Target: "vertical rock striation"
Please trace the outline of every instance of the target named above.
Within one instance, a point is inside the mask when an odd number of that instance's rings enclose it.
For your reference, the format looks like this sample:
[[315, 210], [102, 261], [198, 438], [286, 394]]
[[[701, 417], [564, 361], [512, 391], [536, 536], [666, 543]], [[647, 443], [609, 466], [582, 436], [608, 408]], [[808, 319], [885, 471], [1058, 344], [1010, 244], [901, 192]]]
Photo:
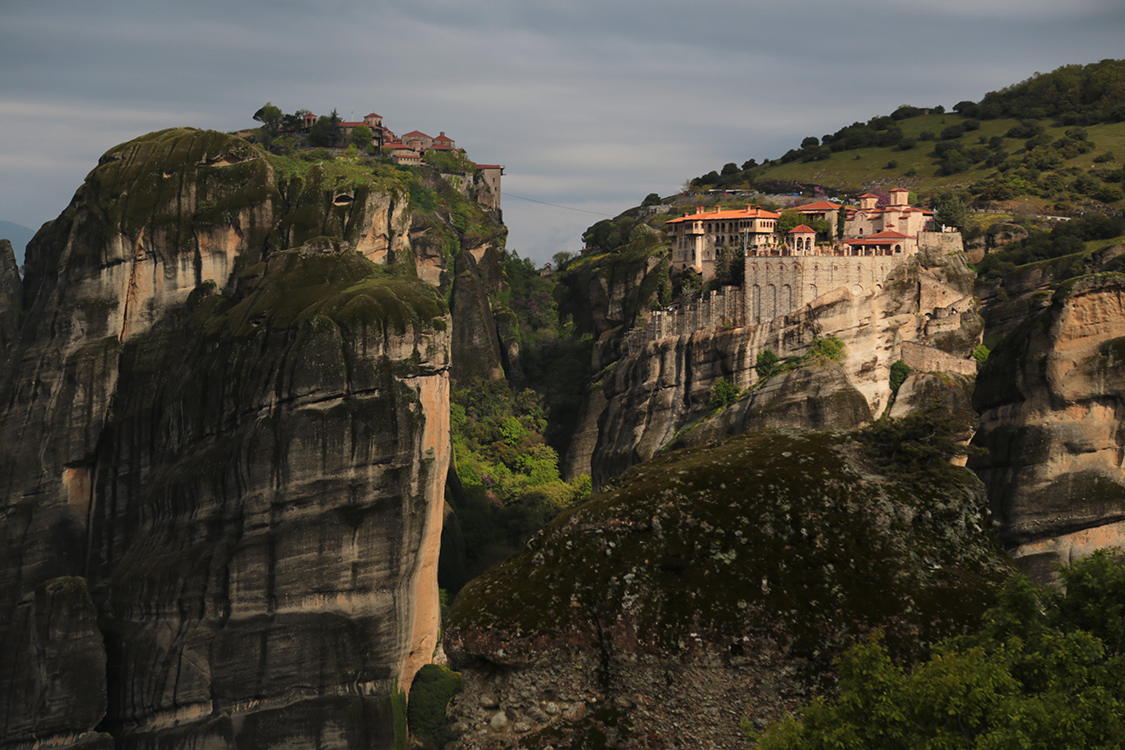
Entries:
[[981, 372], [974, 396], [974, 406], [981, 415], [975, 443], [989, 452], [970, 463], [988, 487], [999, 538], [1026, 571], [1042, 581], [1054, 577], [1052, 563], [1070, 561], [1100, 547], [1125, 544], [1125, 479], [1122, 474], [1125, 434], [1125, 275], [1109, 273], [1082, 277], [1064, 284], [1055, 292], [1051, 305], [1024, 323], [995, 348]]
[[338, 185], [316, 167], [303, 177], [282, 175], [251, 145], [222, 134], [178, 129], [151, 134], [107, 153], [62, 215], [29, 246], [21, 332], [0, 382], [0, 611], [5, 670], [0, 670], [4, 743], [50, 742], [61, 746], [112, 740], [119, 747], [390, 747], [394, 740], [394, 696], [433, 655], [438, 630], [437, 565], [444, 483], [449, 463], [448, 382], [450, 321], [441, 293], [407, 273], [393, 273], [371, 262], [410, 258], [400, 190], [393, 185]]
[[[570, 466], [592, 465], [595, 485], [599, 485], [672, 442], [692, 444], [762, 427], [854, 428], [882, 414], [891, 401], [890, 368], [894, 362], [911, 355], [925, 363], [919, 370], [976, 370], [968, 355], [980, 339], [980, 317], [970, 310], [972, 274], [959, 253], [909, 261], [891, 273], [882, 288], [855, 297], [845, 287], [825, 294], [802, 309], [760, 325], [726, 330], [708, 327], [687, 335], [650, 341], [637, 353], [622, 358], [605, 370], [588, 404], [576, 445], [593, 446], [590, 459], [573, 451], [567, 456]], [[815, 340], [833, 335], [846, 345], [843, 362], [787, 375], [757, 388], [759, 378], [755, 368], [758, 354], [768, 349], [782, 358], [805, 355]], [[707, 418], [713, 411], [709, 404], [710, 391], [721, 377], [741, 388], [754, 388], [735, 407], [702, 425], [701, 439], [684, 438], [684, 429]], [[959, 303], [963, 311], [949, 331], [938, 329], [929, 318], [938, 308]]]

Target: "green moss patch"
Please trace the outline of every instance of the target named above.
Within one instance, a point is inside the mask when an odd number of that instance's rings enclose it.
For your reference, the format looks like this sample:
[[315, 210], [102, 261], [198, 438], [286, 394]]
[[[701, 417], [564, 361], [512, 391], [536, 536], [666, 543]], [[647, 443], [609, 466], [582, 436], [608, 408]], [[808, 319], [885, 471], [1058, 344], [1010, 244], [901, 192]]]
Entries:
[[[416, 322], [430, 328], [444, 329], [446, 310], [444, 300], [439, 292], [413, 277], [393, 274], [356, 253], [337, 250], [331, 247], [322, 252], [310, 252], [300, 249], [277, 253], [271, 257], [257, 286], [250, 295], [210, 323], [211, 334], [224, 330], [237, 336], [248, 336], [263, 324], [273, 328], [287, 328], [318, 318], [327, 318], [346, 330], [355, 332], [370, 328], [401, 334]], [[263, 269], [249, 269], [246, 274], [255, 275]], [[331, 237], [326, 242], [335, 244]]]
[[590, 500], [561, 515], [519, 553], [467, 585], [451, 610], [449, 643], [465, 648], [460, 658], [516, 663], [549, 659], [558, 644], [616, 652], [682, 654], [701, 651], [725, 655], [747, 640], [769, 638], [795, 657], [805, 657], [826, 668], [831, 657], [859, 634], [885, 628], [889, 644], [901, 654], [919, 653], [928, 643], [973, 624], [1010, 568], [987, 536], [983, 495], [968, 470], [943, 471], [941, 482], [902, 484], [871, 472], [861, 448], [844, 433], [767, 430], [738, 436], [719, 443], [660, 456], [634, 468]]

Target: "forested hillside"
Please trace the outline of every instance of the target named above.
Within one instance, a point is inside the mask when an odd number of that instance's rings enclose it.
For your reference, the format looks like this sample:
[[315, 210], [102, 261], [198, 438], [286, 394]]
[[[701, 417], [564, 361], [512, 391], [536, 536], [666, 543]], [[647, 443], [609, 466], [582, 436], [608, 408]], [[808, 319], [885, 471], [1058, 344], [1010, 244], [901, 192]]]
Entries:
[[852, 194], [886, 183], [910, 188], [923, 198], [956, 195], [980, 208], [1004, 203], [1009, 208], [1065, 215], [1090, 211], [1119, 212], [1123, 209], [1125, 172], [1125, 60], [1109, 60], [1087, 65], [1069, 65], [984, 96], [980, 102], [960, 101], [947, 111], [943, 105], [903, 105], [890, 113], [847, 125], [823, 136], [809, 135], [779, 158], [732, 163], [689, 181], [690, 191], [730, 191], [793, 192], [820, 189], [830, 194]]

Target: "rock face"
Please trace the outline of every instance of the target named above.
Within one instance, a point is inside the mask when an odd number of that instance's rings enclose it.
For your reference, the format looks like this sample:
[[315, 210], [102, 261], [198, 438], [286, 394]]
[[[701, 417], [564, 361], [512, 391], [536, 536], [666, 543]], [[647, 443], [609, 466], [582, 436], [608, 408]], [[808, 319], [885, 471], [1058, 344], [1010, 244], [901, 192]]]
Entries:
[[739, 721], [765, 722], [804, 702], [841, 649], [879, 627], [891, 648], [905, 657], [974, 621], [1011, 566], [988, 537], [987, 504], [980, 482], [967, 470], [946, 466], [940, 475], [912, 482], [873, 473], [857, 444], [841, 433], [765, 430], [659, 456], [627, 471], [603, 492], [557, 518], [519, 553], [468, 584], [455, 602], [445, 636], [445, 650], [467, 683], [450, 712], [462, 748], [631, 747], [745, 747]]
[[[65, 212], [29, 245], [20, 340], [7, 351], [0, 381], [0, 626], [5, 668], [0, 670], [4, 743], [82, 744], [112, 741], [117, 747], [392, 747], [394, 697], [434, 652], [439, 624], [436, 572], [449, 444], [448, 366], [450, 321], [441, 293], [412, 276], [404, 189], [391, 179], [341, 180], [322, 167], [286, 177], [246, 142], [217, 133], [179, 130], [151, 134], [107, 153]], [[395, 273], [372, 261], [403, 267]]]
[[[709, 424], [704, 440], [765, 426], [852, 428], [881, 415], [891, 398], [890, 366], [901, 358], [915, 363], [916, 370], [976, 371], [968, 357], [982, 330], [980, 319], [971, 309], [972, 275], [960, 254], [912, 260], [892, 273], [879, 291], [855, 297], [843, 288], [822, 296], [805, 308], [762, 325], [730, 330], [704, 329], [688, 335], [648, 342], [640, 352], [622, 358], [604, 372], [594, 401], [606, 404], [595, 420], [590, 404], [583, 422], [587, 433], [597, 427], [596, 440], [583, 433], [575, 439], [583, 445], [595, 444], [590, 460], [595, 486], [648, 457], [675, 438], [683, 428], [709, 415], [709, 395], [720, 377], [743, 389], [755, 389], [759, 379], [755, 369], [758, 354], [768, 349], [783, 358], [806, 355], [816, 339], [834, 335], [844, 343], [846, 355], [840, 366], [823, 367], [783, 379], [746, 394], [733, 413]], [[937, 311], [961, 310], [940, 320], [932, 319]], [[582, 456], [570, 455], [571, 465], [582, 465]]]
[[22, 285], [12, 244], [6, 240], [0, 240], [0, 355], [7, 359], [7, 353], [14, 345], [18, 335], [19, 319], [22, 309]]
[[980, 413], [980, 427], [974, 442], [989, 452], [970, 463], [988, 486], [1000, 539], [1025, 570], [1042, 581], [1053, 577], [1052, 562], [1066, 562], [1101, 547], [1125, 544], [1125, 480], [1122, 476], [1125, 406], [1125, 275], [1109, 273], [1078, 278], [1059, 287], [1047, 308], [1029, 319], [997, 346], [980, 374], [973, 404]]

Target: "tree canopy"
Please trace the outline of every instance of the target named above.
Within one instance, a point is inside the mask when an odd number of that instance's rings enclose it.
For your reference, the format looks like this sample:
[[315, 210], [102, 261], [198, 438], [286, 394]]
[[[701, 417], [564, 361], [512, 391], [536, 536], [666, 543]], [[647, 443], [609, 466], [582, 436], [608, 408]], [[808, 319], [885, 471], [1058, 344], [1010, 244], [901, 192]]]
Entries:
[[1002, 591], [999, 604], [987, 613], [979, 634], [944, 640], [929, 659], [909, 670], [893, 663], [877, 638], [850, 649], [836, 664], [840, 679], [838, 696], [831, 700], [817, 699], [800, 714], [773, 725], [756, 737], [758, 750], [818, 750], [822, 748], [862, 748], [869, 750], [909, 748], [1025, 748], [1061, 749], [1120, 748], [1125, 729], [1125, 566], [1116, 551], [1101, 550], [1059, 571], [1065, 588], [1039, 588], [1022, 576], [1014, 576]]

